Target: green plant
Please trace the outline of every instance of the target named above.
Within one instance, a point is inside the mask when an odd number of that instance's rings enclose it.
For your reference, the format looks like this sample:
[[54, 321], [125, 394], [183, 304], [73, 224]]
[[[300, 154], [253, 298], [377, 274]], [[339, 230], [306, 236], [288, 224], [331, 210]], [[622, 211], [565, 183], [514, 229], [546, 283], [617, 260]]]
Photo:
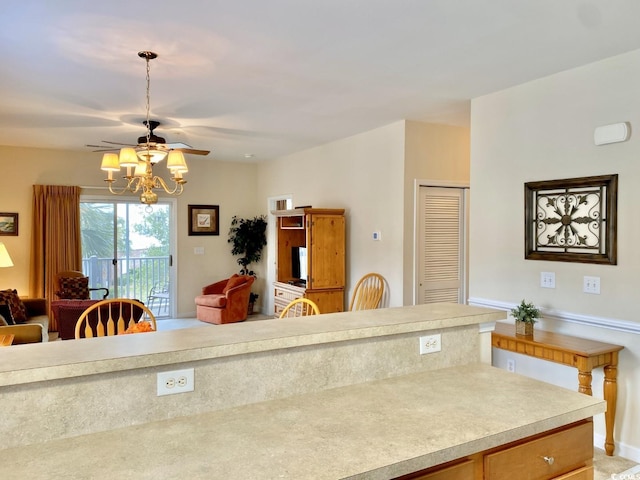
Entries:
[[527, 323], [535, 323], [540, 316], [540, 312], [538, 308], [535, 307], [533, 303], [526, 303], [524, 299], [523, 299], [520, 304], [516, 307], [510, 310], [511, 315], [518, 321], [521, 321]]
[[240, 274], [246, 275], [257, 276], [248, 266], [261, 260], [263, 247], [267, 244], [266, 235], [267, 222], [265, 216], [257, 216], [252, 219], [244, 219], [233, 216], [229, 233], [228, 243], [232, 243], [232, 254], [242, 256], [236, 260], [241, 267]]

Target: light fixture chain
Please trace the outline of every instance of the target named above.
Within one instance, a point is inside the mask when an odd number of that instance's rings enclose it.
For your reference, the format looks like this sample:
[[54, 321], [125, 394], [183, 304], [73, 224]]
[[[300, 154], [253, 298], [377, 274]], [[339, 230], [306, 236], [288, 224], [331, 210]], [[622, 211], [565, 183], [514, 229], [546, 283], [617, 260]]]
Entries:
[[151, 134], [150, 113], [150, 60], [149, 56], [145, 56], [146, 64], [146, 116], [147, 136], [146, 134], [147, 142], [147, 151], [149, 151], [149, 146]]

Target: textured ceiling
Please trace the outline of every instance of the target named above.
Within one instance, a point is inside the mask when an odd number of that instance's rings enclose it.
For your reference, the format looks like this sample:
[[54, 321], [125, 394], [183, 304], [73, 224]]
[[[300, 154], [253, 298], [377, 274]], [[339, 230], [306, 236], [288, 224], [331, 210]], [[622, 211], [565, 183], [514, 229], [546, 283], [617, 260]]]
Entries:
[[587, 1], [583, 0], [253, 0], [220, 1], [204, 0], [163, 1], [113, 0], [98, 2], [77, 0], [2, 0], [0, 11], [0, 144], [92, 151], [84, 145], [106, 141], [133, 143], [144, 133], [145, 95], [145, 65], [136, 52], [150, 49], [160, 56], [151, 62], [151, 117], [163, 123], [155, 132], [171, 142], [183, 142], [212, 152], [208, 158], [246, 162], [245, 154], [253, 154], [254, 161], [264, 161], [404, 119], [460, 125], [469, 124], [469, 99], [640, 47], [640, 3], [636, 0]]

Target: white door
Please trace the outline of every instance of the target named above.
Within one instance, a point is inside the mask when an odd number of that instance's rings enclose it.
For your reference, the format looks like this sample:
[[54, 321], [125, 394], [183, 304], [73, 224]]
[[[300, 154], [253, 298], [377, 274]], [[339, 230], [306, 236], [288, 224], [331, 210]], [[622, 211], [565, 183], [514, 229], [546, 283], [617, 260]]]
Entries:
[[418, 246], [417, 287], [416, 298], [418, 304], [439, 302], [466, 303], [466, 287], [467, 283], [466, 262], [466, 189], [462, 188], [426, 187], [421, 186], [418, 199]]

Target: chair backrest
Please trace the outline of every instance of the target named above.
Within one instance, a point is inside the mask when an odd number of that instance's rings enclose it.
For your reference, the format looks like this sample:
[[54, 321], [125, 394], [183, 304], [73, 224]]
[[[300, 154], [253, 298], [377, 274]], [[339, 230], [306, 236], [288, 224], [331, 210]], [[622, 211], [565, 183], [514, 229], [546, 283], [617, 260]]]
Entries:
[[306, 298], [298, 298], [289, 303], [282, 311], [279, 318], [297, 317], [313, 315], [319, 315], [320, 313], [318, 306], [312, 301]]
[[56, 295], [61, 299], [86, 300], [90, 298], [90, 294], [88, 284], [88, 278], [82, 272], [76, 271], [63, 271], [56, 274], [57, 286]]
[[56, 275], [57, 287], [57, 291], [55, 292], [59, 299], [63, 299], [86, 300], [90, 299], [90, 291], [103, 291], [103, 299], [107, 297], [109, 293], [108, 288], [89, 288], [89, 279], [82, 271], [61, 271]]
[[157, 330], [156, 320], [153, 314], [145, 305], [135, 299], [118, 298], [103, 300], [92, 305], [83, 312], [76, 323], [75, 330], [75, 338], [83, 338], [107, 336], [115, 335], [124, 333], [128, 328], [135, 324], [143, 321], [148, 322], [153, 330]]
[[361, 278], [356, 285], [349, 306], [349, 311], [360, 310], [375, 309], [379, 307], [381, 302], [384, 291], [384, 278], [380, 275], [376, 273], [368, 273]]

